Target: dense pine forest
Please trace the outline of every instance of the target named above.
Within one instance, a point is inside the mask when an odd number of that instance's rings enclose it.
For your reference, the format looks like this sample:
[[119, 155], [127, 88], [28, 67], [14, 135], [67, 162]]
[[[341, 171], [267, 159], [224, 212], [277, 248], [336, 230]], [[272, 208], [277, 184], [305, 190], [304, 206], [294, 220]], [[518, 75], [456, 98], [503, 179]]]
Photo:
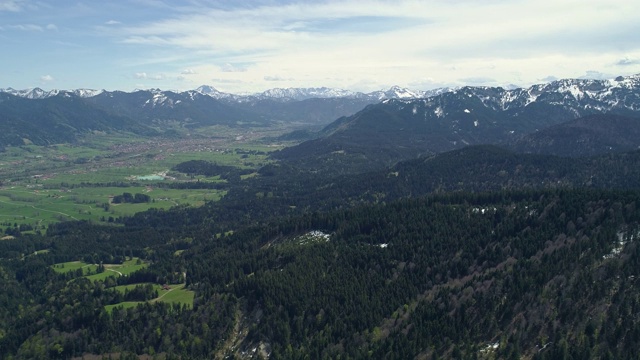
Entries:
[[[494, 147], [479, 146], [400, 163], [383, 171], [351, 176], [326, 174], [322, 176], [281, 162], [263, 167], [257, 176], [240, 181], [237, 172], [226, 185], [228, 193], [222, 200], [197, 208], [179, 207], [169, 210], [150, 210], [103, 225], [82, 221], [49, 225], [47, 232], [0, 241], [0, 348], [1, 358], [81, 358], [92, 354], [100, 358], [255, 358], [292, 359], [296, 358], [479, 359], [633, 359], [639, 351], [638, 298], [640, 215], [636, 152], [577, 159], [538, 155], [519, 155]], [[204, 162], [182, 164], [188, 174], [209, 171], [229, 173], [230, 169]], [[173, 287], [194, 295], [192, 302], [159, 302]], [[120, 265], [139, 266], [125, 276], [116, 276]], [[88, 265], [74, 270], [59, 268], [80, 261]]]

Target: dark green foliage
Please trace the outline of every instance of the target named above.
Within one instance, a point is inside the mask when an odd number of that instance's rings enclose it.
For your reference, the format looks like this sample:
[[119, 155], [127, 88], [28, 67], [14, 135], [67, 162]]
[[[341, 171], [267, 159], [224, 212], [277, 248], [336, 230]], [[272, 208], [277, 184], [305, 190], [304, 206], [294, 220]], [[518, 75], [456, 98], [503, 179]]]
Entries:
[[[147, 270], [101, 284], [54, 274], [46, 262], [62, 255], [55, 246], [49, 254], [3, 264], [7, 287], [15, 290], [16, 300], [3, 299], [6, 309], [16, 309], [17, 303], [40, 303], [5, 318], [2, 346], [20, 357], [77, 356], [85, 352], [97, 353], [130, 352], [137, 354], [161, 352], [198, 358], [212, 357], [235, 332], [233, 323], [239, 323], [246, 335], [237, 341], [242, 352], [266, 343], [275, 358], [289, 358], [312, 354], [318, 358], [366, 358], [432, 356], [469, 358], [481, 354], [489, 344], [498, 343], [494, 357], [517, 358], [521, 355], [554, 358], [567, 354], [574, 358], [627, 357], [640, 351], [635, 306], [640, 295], [633, 285], [640, 256], [637, 235], [640, 231], [639, 194], [635, 192], [556, 190], [449, 194], [373, 205], [277, 220], [235, 231], [234, 235], [213, 239], [193, 226], [194, 240], [179, 258], [172, 254], [180, 247], [168, 233], [162, 241], [144, 244], [136, 229], [98, 228], [100, 232], [126, 237], [134, 253], [152, 245], [154, 255], [145, 254], [154, 264]], [[198, 293], [193, 311], [157, 303], [106, 314], [101, 306], [127, 300], [143, 300], [153, 297], [150, 286], [141, 286], [123, 295], [108, 288], [117, 284], [152, 282], [167, 283], [182, 281], [172, 275], [187, 272], [187, 285]], [[78, 244], [91, 236], [82, 236], [82, 227], [66, 227], [50, 233], [58, 243]]]
[[217, 165], [218, 164], [203, 160], [192, 160], [175, 165], [172, 170], [181, 172], [191, 176], [202, 175], [210, 177], [218, 176], [222, 179], [236, 182], [240, 180], [240, 176], [253, 172], [253, 170], [247, 169], [242, 169], [232, 166]]
[[147, 203], [151, 201], [151, 197], [150, 196], [145, 194], [137, 193], [133, 195], [130, 193], [125, 192], [121, 195], [117, 195], [113, 197], [112, 201], [114, 204], [127, 203]]
[[550, 154], [562, 156], [583, 157], [601, 154], [637, 150], [640, 146], [640, 119], [610, 114], [601, 114], [581, 118], [547, 128], [525, 136], [512, 143], [510, 147], [519, 152]]
[[[103, 227], [87, 222], [61, 223], [48, 228], [46, 235], [0, 241], [0, 283], [11, 296], [0, 296], [0, 358], [69, 358], [87, 353], [139, 355], [164, 353], [172, 357], [209, 358], [261, 349], [275, 358], [501, 358], [631, 358], [640, 351], [639, 294], [635, 285], [640, 258], [640, 224], [637, 152], [576, 160], [538, 155], [519, 155], [489, 145], [403, 162], [388, 170], [351, 177], [321, 177], [283, 163], [266, 166], [253, 180], [233, 184], [224, 200], [195, 209], [151, 210]], [[81, 259], [94, 264], [113, 264], [135, 255], [152, 265], [129, 275], [91, 283], [81, 272], [55, 273], [51, 264]], [[141, 285], [122, 294], [112, 288], [118, 284], [182, 284], [197, 294], [192, 309], [153, 301], [130, 309], [116, 308], [109, 314], [104, 307], [127, 300], [146, 301], [156, 296], [151, 285]], [[34, 256], [35, 249], [50, 251]]]

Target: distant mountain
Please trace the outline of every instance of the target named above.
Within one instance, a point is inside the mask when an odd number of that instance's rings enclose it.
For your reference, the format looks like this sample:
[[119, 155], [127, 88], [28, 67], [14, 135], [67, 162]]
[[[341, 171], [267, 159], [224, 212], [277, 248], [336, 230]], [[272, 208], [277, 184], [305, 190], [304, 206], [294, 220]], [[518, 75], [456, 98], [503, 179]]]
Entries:
[[85, 100], [109, 112], [132, 118], [162, 130], [170, 123], [177, 123], [183, 127], [190, 128], [213, 125], [241, 126], [250, 124], [256, 126], [263, 126], [271, 120], [257, 114], [243, 109], [197, 91], [190, 91], [177, 93], [170, 91], [162, 91], [158, 89], [140, 90], [132, 93], [122, 92], [104, 92]]
[[0, 93], [6, 93], [27, 99], [38, 100], [44, 99], [62, 94], [75, 95], [118, 115], [138, 118], [148, 123], [158, 123], [170, 121], [184, 122], [188, 126], [194, 127], [215, 124], [235, 125], [242, 124], [263, 124], [271, 122], [282, 122], [304, 126], [313, 125], [323, 126], [340, 117], [351, 115], [368, 105], [390, 98], [406, 98], [421, 97], [444, 90], [435, 90], [428, 93], [393, 87], [386, 91], [373, 92], [368, 94], [324, 87], [316, 88], [277, 88], [250, 95], [240, 95], [222, 92], [209, 85], [203, 85], [194, 90], [180, 92], [172, 91], [163, 91], [159, 89], [139, 90], [132, 92], [79, 89], [70, 91], [60, 90], [47, 91], [37, 88], [24, 90], [0, 89]]
[[252, 95], [259, 99], [277, 99], [289, 101], [297, 101], [315, 98], [355, 98], [363, 96], [365, 94], [349, 91], [350, 90], [335, 89], [324, 87], [318, 88], [276, 88], [268, 90], [258, 94]]
[[[606, 80], [561, 80], [524, 89], [507, 90], [489, 87], [466, 87], [454, 89], [439, 89], [426, 92], [408, 90], [395, 86], [387, 90], [367, 94], [327, 88], [302, 88], [274, 89], [255, 95], [237, 95], [225, 93], [205, 84], [196, 90], [178, 92], [155, 89], [128, 92], [81, 89], [70, 91], [57, 90], [45, 91], [39, 88], [25, 90], [1, 89], [2, 96], [41, 103], [31, 106], [21, 104], [18, 111], [21, 117], [34, 117], [28, 112], [40, 109], [44, 103], [69, 106], [69, 99], [76, 99], [76, 104], [66, 111], [76, 114], [98, 112], [121, 120], [107, 122], [102, 126], [71, 126], [76, 129], [109, 127], [113, 130], [152, 128], [161, 133], [171, 127], [194, 128], [213, 125], [241, 126], [268, 126], [275, 123], [286, 123], [299, 129], [326, 126], [321, 133], [321, 138], [277, 154], [281, 158], [300, 159], [348, 165], [356, 161], [375, 166], [387, 166], [403, 159], [450, 150], [471, 144], [510, 142], [536, 131], [587, 115], [609, 113], [633, 117], [640, 111], [640, 75]], [[16, 112], [9, 111], [3, 116], [17, 125]], [[51, 114], [39, 114], [45, 117], [55, 116]]]
[[77, 89], [69, 91], [64, 90], [60, 90], [54, 89], [55, 90], [46, 91], [40, 88], [36, 87], [31, 89], [17, 90], [12, 88], [0, 89], [0, 93], [5, 93], [13, 95], [19, 97], [30, 99], [43, 99], [48, 98], [54, 96], [68, 94], [72, 94], [83, 98], [95, 96], [103, 92], [105, 90], [81, 89]]
[[341, 118], [330, 124], [322, 132], [322, 137], [276, 153], [275, 158], [290, 160], [307, 167], [317, 169], [327, 167], [341, 171], [354, 172], [388, 166], [398, 161], [423, 155], [443, 152], [469, 145], [511, 142], [525, 135], [583, 116], [608, 113], [634, 117], [640, 115], [640, 75], [610, 80], [562, 80], [525, 89], [508, 90], [489, 87], [467, 87], [456, 89], [423, 99], [390, 99], [367, 107], [353, 116]]
[[[323, 87], [309, 88], [274, 88], [259, 93], [251, 94], [235, 94], [223, 92], [210, 85], [203, 85], [193, 90], [183, 92], [169, 91], [175, 93], [186, 93], [193, 91], [206, 95], [219, 100], [222, 99], [240, 102], [263, 100], [292, 101], [298, 101], [316, 98], [322, 99], [335, 98], [368, 99], [372, 101], [377, 101], [396, 98], [401, 99], [429, 97], [443, 92], [450, 91], [450, 88], [445, 88], [427, 91], [418, 91], [394, 86], [387, 90], [381, 90], [368, 93], [356, 92], [348, 90]], [[72, 93], [81, 97], [92, 97], [100, 94], [106, 90], [81, 89], [71, 90], [58, 90], [56, 89], [48, 91], [36, 87], [31, 89], [17, 90], [12, 88], [0, 89], [0, 92], [8, 93], [17, 96], [32, 99], [41, 99], [53, 96], [65, 92]], [[162, 91], [158, 89], [150, 89], [146, 91]], [[133, 93], [145, 90], [137, 90], [132, 92]]]

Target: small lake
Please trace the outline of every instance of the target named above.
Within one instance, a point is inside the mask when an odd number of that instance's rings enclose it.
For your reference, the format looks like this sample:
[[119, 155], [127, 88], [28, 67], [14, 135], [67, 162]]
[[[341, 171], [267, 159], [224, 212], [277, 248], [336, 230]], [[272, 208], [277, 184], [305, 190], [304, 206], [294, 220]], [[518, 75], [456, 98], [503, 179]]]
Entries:
[[150, 181], [157, 181], [164, 180], [164, 176], [158, 175], [146, 175], [144, 176], [137, 176], [136, 178], [137, 180]]

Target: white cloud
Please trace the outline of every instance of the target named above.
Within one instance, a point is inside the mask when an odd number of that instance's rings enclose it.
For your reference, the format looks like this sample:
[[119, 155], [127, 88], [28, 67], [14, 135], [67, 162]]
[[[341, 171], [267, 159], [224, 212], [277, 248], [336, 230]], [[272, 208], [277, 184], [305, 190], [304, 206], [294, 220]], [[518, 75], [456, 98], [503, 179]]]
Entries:
[[491, 86], [496, 84], [497, 82], [495, 79], [487, 77], [469, 77], [458, 80], [462, 83], [464, 83], [470, 85], [478, 85]]
[[51, 75], [44, 75], [40, 77], [40, 81], [43, 83], [46, 83], [51, 82], [55, 80]]
[[134, 77], [137, 79], [157, 80], [162, 80], [166, 79], [166, 76], [164, 74], [160, 74], [152, 75], [145, 72], [139, 72], [134, 74]]
[[291, 78], [286, 78], [279, 76], [275, 75], [277, 76], [265, 76], [262, 78], [266, 81], [292, 81], [295, 79]]
[[11, 25], [7, 26], [8, 28], [16, 30], [25, 31], [30, 31], [41, 32], [44, 30], [41, 26], [33, 24], [19, 24], [17, 25]]
[[[640, 28], [637, 21], [635, 1], [590, 0], [586, 3], [573, 0], [559, 2], [550, 0], [494, 1], [489, 2], [463, 1], [456, 2], [404, 0], [393, 2], [377, 0], [350, 0], [295, 3], [280, 5], [268, 1], [256, 6], [183, 8], [171, 17], [119, 30], [115, 35], [124, 43], [145, 47], [150, 46], [171, 62], [169, 54], [179, 52], [193, 65], [203, 77], [211, 67], [201, 59], [225, 64], [216, 69], [254, 86], [267, 86], [263, 81], [295, 81], [301, 85], [349, 87], [366, 79], [375, 79], [376, 84], [384, 85], [417, 83], [419, 78], [432, 77], [425, 85], [457, 85], [469, 79], [477, 83], [507, 84], [512, 82], [531, 83], [547, 76], [551, 67], [562, 77], [577, 77], [591, 69], [611, 67], [622, 57], [619, 53], [635, 54], [640, 50], [640, 39], [634, 39]], [[269, 74], [287, 74], [287, 78], [280, 76], [263, 76]]]
[[221, 68], [221, 71], [226, 72], [243, 72], [247, 71], [247, 67], [243, 66], [234, 65], [229, 63], [225, 63]]
[[[515, 83], [526, 86], [546, 78], [550, 73], [559, 78], [640, 73], [640, 23], [637, 19], [637, 0], [515, 0], [455, 1], [433, 0], [300, 0], [235, 2], [218, 0], [171, 2], [164, 0], [134, 0], [129, 2], [49, 2], [38, 0], [0, 0], [0, 11], [13, 11], [0, 27], [7, 39], [5, 50], [30, 58], [37, 51], [56, 57], [56, 65], [69, 67], [68, 72], [77, 71], [77, 66], [65, 61], [61, 51], [45, 48], [55, 42], [75, 44], [73, 59], [103, 69], [84, 73], [100, 86], [118, 87], [119, 82], [131, 87], [135, 81], [165, 80], [168, 87], [198, 86], [215, 78], [228, 85], [226, 91], [257, 92], [274, 85], [298, 87], [323, 86], [369, 91], [397, 85], [425, 90], [436, 87], [476, 84], [506, 85]], [[41, 38], [62, 27], [46, 44]], [[59, 78], [80, 78], [56, 72]]]
[[239, 84], [244, 83], [240, 80], [229, 79], [213, 78], [215, 79], [210, 79], [215, 83], [234, 84]]
[[558, 78], [552, 75], [550, 75], [543, 78], [539, 79], [539, 81], [546, 82], [550, 82], [557, 81], [558, 79]]
[[616, 65], [625, 66], [636, 65], [640, 65], [640, 59], [636, 58], [624, 57], [616, 62]]
[[610, 79], [616, 77], [612, 74], [609, 74], [598, 71], [592, 70], [587, 70], [585, 74], [585, 75], [578, 77], [581, 79], [595, 79], [599, 80]]
[[23, 1], [19, 0], [0, 0], [0, 11], [6, 11], [17, 12], [22, 10], [22, 7]]

